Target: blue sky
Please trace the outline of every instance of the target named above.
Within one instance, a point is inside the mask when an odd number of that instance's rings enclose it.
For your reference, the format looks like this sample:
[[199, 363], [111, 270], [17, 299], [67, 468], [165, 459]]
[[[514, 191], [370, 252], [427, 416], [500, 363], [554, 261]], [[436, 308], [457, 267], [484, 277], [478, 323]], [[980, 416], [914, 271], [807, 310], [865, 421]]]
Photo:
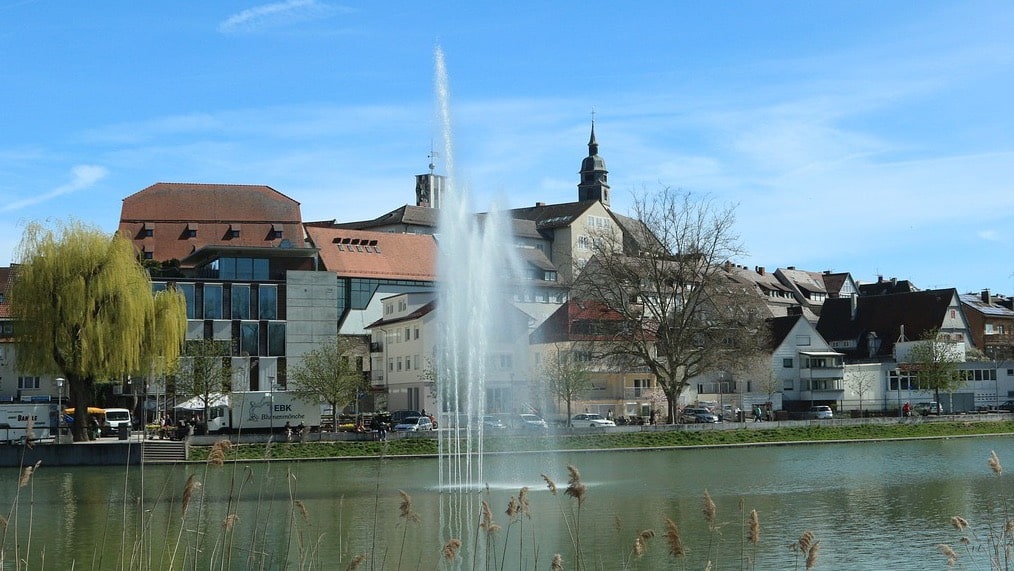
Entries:
[[633, 193], [672, 185], [737, 205], [737, 230], [749, 253], [742, 265], [844, 271], [866, 283], [880, 276], [912, 280], [921, 288], [950, 287], [1014, 294], [1014, 4], [1007, 2], [527, 2], [343, 2], [296, 0], [275, 3], [146, 1], [70, 2], [0, 0], [0, 266], [11, 262], [26, 221], [77, 218], [113, 232], [123, 198], [156, 182], [267, 184], [300, 202], [304, 220], [370, 218], [414, 200], [414, 175], [427, 171], [428, 154], [439, 135], [434, 89], [434, 48], [442, 46], [449, 74], [457, 175], [471, 188], [479, 208], [573, 201], [593, 109], [601, 154], [609, 167], [614, 211], [628, 213]]

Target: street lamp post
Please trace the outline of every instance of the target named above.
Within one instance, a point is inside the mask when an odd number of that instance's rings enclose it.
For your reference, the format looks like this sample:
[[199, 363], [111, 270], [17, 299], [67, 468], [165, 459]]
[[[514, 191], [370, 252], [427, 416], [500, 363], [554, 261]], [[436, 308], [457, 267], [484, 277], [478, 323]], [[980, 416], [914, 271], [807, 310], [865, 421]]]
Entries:
[[57, 441], [58, 443], [62, 442], [63, 429], [64, 423], [63, 387], [66, 379], [58, 376], [55, 380], [59, 392], [57, 430]]

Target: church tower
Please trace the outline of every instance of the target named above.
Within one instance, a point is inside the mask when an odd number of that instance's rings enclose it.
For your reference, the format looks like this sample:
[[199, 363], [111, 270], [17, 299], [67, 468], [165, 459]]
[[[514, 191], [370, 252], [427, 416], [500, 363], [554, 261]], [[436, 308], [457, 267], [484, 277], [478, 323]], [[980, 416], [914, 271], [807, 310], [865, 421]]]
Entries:
[[430, 157], [431, 161], [429, 165], [429, 173], [416, 175], [416, 206], [432, 208], [440, 208], [443, 204], [443, 196], [445, 189], [446, 177], [434, 174], [435, 166], [432, 161], [436, 153], [431, 151]]
[[598, 154], [598, 149], [593, 120], [592, 122], [590, 139], [588, 144], [589, 154], [583, 161], [580, 173], [580, 182], [578, 186], [579, 194], [579, 201], [595, 199], [600, 201], [604, 206], [609, 207], [609, 186], [607, 180], [608, 171], [606, 170], [605, 161]]

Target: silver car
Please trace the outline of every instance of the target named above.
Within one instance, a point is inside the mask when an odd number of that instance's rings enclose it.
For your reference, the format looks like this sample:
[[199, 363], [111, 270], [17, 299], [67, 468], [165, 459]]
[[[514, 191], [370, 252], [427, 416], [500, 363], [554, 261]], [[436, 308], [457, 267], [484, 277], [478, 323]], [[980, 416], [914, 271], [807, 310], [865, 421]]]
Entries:
[[581, 414], [574, 415], [571, 420], [571, 425], [575, 427], [609, 427], [616, 426], [612, 420], [607, 419], [601, 415], [596, 413], [579, 413]]

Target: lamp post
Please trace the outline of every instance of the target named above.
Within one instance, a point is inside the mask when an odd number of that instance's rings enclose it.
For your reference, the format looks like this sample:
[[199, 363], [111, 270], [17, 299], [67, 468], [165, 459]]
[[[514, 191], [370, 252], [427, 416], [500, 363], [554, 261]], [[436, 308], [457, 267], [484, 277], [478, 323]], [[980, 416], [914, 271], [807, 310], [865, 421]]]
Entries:
[[57, 377], [55, 380], [59, 392], [57, 430], [57, 443], [62, 442], [63, 429], [64, 423], [63, 387], [65, 382], [64, 377]]

